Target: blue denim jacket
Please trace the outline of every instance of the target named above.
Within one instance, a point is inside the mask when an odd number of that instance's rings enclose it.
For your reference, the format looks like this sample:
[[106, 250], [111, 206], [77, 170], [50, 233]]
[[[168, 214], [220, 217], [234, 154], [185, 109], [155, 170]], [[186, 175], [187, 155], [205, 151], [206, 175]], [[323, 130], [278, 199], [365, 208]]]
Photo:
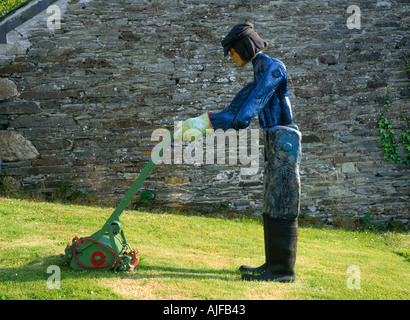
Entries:
[[232, 128], [237, 129], [247, 128], [253, 119], [258, 113], [260, 126], [266, 128], [278, 125], [287, 125], [293, 123], [293, 117], [289, 97], [286, 68], [284, 64], [279, 60], [260, 53], [252, 60], [254, 71], [254, 81], [242, 88], [237, 94], [229, 106], [219, 113], [210, 113], [209, 117], [213, 128], [226, 130]]

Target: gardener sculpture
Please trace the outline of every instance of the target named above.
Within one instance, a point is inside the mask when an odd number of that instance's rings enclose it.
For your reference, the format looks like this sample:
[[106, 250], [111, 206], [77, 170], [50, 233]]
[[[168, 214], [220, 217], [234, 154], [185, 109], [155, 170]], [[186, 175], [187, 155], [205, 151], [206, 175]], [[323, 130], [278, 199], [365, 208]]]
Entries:
[[299, 167], [301, 156], [301, 135], [297, 126], [293, 124], [293, 119], [289, 97], [286, 68], [282, 62], [263, 53], [268, 47], [268, 43], [257, 34], [251, 23], [236, 25], [222, 41], [224, 54], [229, 55], [241, 67], [251, 61], [253, 65], [254, 75], [254, 81], [244, 87], [235, 97], [229, 106], [219, 113], [206, 113], [198, 117], [189, 119], [183, 122], [182, 128], [175, 133], [175, 137], [190, 142], [202, 135], [206, 134], [206, 129], [240, 129], [247, 128], [254, 117], [258, 114], [260, 126], [264, 129], [265, 141], [265, 159], [263, 216], [265, 253], [266, 262], [262, 266], [255, 268], [241, 265], [242, 279], [249, 280], [291, 282], [295, 280], [295, 265], [298, 229], [297, 220], [300, 204], [300, 190]]

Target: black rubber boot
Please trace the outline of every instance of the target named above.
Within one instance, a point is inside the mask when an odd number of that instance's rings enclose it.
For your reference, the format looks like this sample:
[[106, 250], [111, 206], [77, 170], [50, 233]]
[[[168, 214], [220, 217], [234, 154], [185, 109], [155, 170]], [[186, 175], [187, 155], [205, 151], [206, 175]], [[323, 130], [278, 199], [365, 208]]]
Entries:
[[289, 282], [294, 282], [296, 278], [294, 269], [296, 260], [296, 254], [298, 230], [297, 219], [293, 220], [277, 219], [265, 216], [265, 240], [266, 262], [262, 271], [258, 274], [243, 274], [241, 279], [251, 281], [266, 281]]
[[239, 271], [243, 273], [260, 274], [265, 271], [266, 267], [266, 263], [265, 263], [258, 267], [252, 267], [244, 265], [240, 266]]
[[[244, 265], [240, 266], [239, 269], [240, 272], [245, 273], [259, 274], [266, 270], [266, 263], [264, 263], [264, 264], [258, 267], [252, 267]], [[264, 235], [265, 253], [265, 261], [267, 261], [267, 231], [266, 222], [267, 220], [264, 215], [263, 218]]]

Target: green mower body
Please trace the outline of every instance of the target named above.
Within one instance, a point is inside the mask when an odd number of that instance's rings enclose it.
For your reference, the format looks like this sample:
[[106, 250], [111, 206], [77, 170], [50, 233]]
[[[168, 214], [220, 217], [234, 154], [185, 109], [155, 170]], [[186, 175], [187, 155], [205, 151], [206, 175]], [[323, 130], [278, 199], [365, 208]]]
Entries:
[[70, 245], [67, 246], [65, 250], [65, 257], [71, 268], [75, 270], [93, 270], [106, 271], [112, 269], [119, 271], [133, 270], [138, 264], [137, 252], [130, 247], [127, 243], [121, 225], [119, 221], [114, 221], [110, 226], [105, 234], [98, 238], [96, 237], [98, 233], [88, 237], [81, 238], [75, 237]]

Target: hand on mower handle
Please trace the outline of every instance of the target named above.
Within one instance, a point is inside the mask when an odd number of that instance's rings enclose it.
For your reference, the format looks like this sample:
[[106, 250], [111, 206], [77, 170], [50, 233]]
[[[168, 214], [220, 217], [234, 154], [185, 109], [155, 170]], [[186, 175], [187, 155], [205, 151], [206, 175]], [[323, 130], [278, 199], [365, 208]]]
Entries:
[[206, 134], [206, 129], [213, 129], [209, 117], [209, 113], [205, 113], [198, 117], [186, 119], [182, 124], [182, 127], [174, 133], [174, 139], [178, 139], [183, 141], [192, 142], [197, 138], [201, 136]]

